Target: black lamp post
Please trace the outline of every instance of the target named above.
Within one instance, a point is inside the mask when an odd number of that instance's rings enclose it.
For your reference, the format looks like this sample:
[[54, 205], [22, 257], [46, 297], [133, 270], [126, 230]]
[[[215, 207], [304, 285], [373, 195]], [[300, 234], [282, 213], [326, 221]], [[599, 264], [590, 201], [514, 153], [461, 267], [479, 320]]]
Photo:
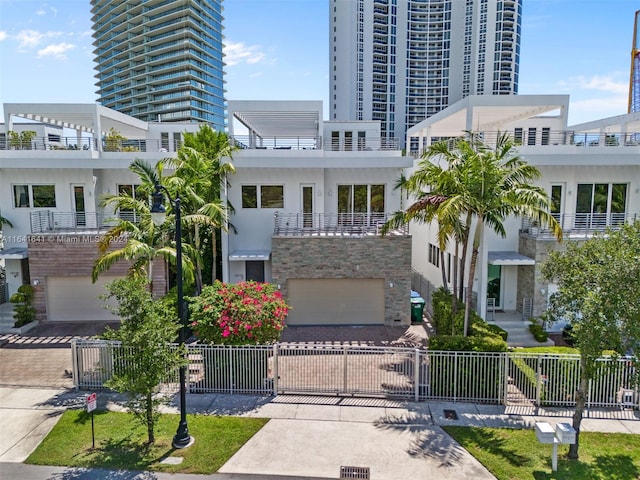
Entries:
[[[153, 201], [151, 209], [151, 213], [155, 223], [156, 219], [160, 216], [163, 221], [166, 211], [162, 201], [165, 194], [173, 207], [175, 214], [175, 227], [177, 290], [177, 311], [180, 324], [180, 345], [183, 346], [186, 340], [186, 332], [183, 289], [182, 243], [181, 236], [181, 222], [180, 199], [178, 196], [174, 201], [166, 187], [156, 183], [154, 193], [152, 197]], [[184, 362], [179, 369], [180, 395], [180, 422], [172, 442], [174, 448], [184, 448], [190, 446], [194, 440], [189, 434], [186, 416], [186, 378], [187, 366]]]

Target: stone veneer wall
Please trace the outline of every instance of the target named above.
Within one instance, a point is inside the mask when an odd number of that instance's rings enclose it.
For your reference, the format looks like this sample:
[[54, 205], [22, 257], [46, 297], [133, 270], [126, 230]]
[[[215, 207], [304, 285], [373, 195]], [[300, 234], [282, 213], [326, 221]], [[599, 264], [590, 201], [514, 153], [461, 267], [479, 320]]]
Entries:
[[[538, 239], [532, 236], [521, 234], [519, 240], [519, 253], [520, 253], [536, 260], [535, 266], [518, 266], [518, 275], [517, 304], [521, 309], [523, 298], [533, 298], [533, 316], [537, 317], [546, 311], [548, 294], [548, 282], [542, 277], [541, 270], [543, 263], [548, 259], [550, 251], [559, 251], [564, 250], [564, 245], [553, 239]], [[540, 292], [544, 289], [545, 293]]]
[[[28, 240], [29, 271], [34, 291], [33, 305], [36, 309], [36, 320], [47, 321], [46, 300], [47, 276], [91, 276], [93, 265], [99, 255], [97, 243], [99, 236], [94, 234], [44, 234], [30, 236]], [[167, 291], [167, 269], [164, 261], [159, 259], [154, 262], [153, 281], [154, 296], [158, 297]], [[129, 262], [118, 262], [102, 275], [108, 277], [125, 276], [129, 266]], [[112, 244], [111, 250], [120, 248], [121, 244]], [[39, 285], [33, 285], [35, 278], [39, 281]]]
[[272, 282], [281, 285], [282, 296], [287, 297], [287, 279], [336, 279], [345, 278], [354, 279], [383, 278], [385, 291], [385, 325], [410, 325], [411, 251], [411, 236], [391, 236], [379, 237], [272, 237]]

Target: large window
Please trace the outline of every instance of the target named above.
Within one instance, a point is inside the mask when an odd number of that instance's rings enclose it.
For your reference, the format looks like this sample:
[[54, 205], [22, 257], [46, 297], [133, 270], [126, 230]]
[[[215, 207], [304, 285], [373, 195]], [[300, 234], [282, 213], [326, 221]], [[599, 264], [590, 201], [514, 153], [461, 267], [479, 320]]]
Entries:
[[284, 208], [284, 189], [283, 185], [242, 185], [242, 208]]
[[627, 184], [613, 184], [599, 183], [597, 184], [578, 184], [577, 188], [576, 209], [576, 227], [597, 227], [624, 222], [626, 210]]
[[385, 184], [375, 184], [373, 185], [338, 185], [338, 213], [343, 214], [347, 213], [350, 214], [356, 213], [369, 214], [384, 214], [385, 210]]
[[[148, 197], [146, 195], [139, 191], [140, 185], [132, 184], [122, 184], [118, 186], [118, 195], [123, 196], [131, 197], [137, 200], [144, 200]], [[134, 222], [138, 220], [135, 210], [120, 208], [118, 214], [119, 218], [130, 221]]]
[[13, 185], [14, 205], [17, 208], [31, 208], [32, 206], [35, 208], [55, 208], [56, 204], [55, 185]]

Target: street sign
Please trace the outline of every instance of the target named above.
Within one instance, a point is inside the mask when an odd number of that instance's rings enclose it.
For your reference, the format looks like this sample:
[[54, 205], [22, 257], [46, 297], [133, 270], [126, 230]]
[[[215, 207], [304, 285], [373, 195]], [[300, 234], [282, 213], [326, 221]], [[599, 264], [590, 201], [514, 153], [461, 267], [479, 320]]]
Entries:
[[97, 395], [96, 393], [92, 393], [87, 396], [86, 401], [87, 412], [91, 412], [95, 410], [97, 407]]

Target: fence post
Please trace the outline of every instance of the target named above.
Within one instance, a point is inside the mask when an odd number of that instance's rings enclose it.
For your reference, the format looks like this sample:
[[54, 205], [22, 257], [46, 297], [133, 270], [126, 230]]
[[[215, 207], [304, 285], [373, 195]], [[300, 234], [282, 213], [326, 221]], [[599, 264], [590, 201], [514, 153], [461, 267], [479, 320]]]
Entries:
[[348, 368], [347, 360], [348, 356], [348, 349], [346, 344], [343, 348], [344, 352], [343, 359], [343, 393], [347, 393], [347, 386], [348, 380], [347, 382]]
[[79, 367], [77, 347], [77, 340], [73, 338], [71, 343], [72, 359], [72, 363], [73, 381], [75, 390], [78, 391], [79, 389]]
[[503, 399], [502, 403], [507, 406], [508, 393], [509, 385], [509, 354], [506, 352], [501, 353], [504, 357], [504, 361], [503, 380], [504, 384], [503, 395]]
[[190, 357], [189, 352], [189, 345], [185, 345], [186, 347], [187, 368], [186, 381], [185, 380], [186, 386], [186, 393], [188, 394], [192, 392], [190, 392], [191, 378]]
[[457, 392], [458, 378], [457, 374], [458, 368], [458, 352], [454, 350], [454, 375], [453, 379], [454, 383], [453, 396], [453, 402], [456, 402], [457, 396]]
[[417, 348], [415, 348], [414, 373], [414, 396], [416, 403], [420, 400], [419, 396], [420, 370], [420, 350]]
[[273, 347], [273, 381], [272, 386], [273, 390], [272, 394], [277, 397], [278, 389], [278, 380], [279, 376], [278, 361], [279, 357], [278, 354], [279, 346], [276, 342]]
[[536, 381], [536, 406], [540, 408], [541, 392], [542, 383], [541, 364], [541, 355], [538, 355], [537, 358]]

